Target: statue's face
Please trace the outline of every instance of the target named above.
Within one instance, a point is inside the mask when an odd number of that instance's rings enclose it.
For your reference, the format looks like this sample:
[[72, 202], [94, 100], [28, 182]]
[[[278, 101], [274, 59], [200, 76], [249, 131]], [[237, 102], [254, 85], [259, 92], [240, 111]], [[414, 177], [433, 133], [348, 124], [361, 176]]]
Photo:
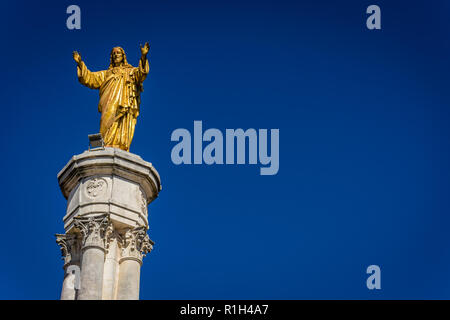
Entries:
[[112, 58], [115, 66], [116, 65], [120, 65], [123, 61], [124, 58], [123, 55], [122, 51], [118, 48], [114, 48], [112, 51]]

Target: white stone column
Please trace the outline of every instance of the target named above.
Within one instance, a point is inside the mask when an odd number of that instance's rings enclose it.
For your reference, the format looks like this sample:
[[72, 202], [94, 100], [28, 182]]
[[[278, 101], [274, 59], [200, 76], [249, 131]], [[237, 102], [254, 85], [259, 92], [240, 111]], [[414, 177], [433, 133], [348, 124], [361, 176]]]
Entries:
[[107, 249], [104, 266], [103, 287], [102, 300], [114, 300], [115, 298], [117, 286], [119, 269], [119, 260], [120, 256], [119, 247], [120, 236], [118, 234], [114, 229], [113, 225], [111, 223], [108, 228], [107, 234], [107, 238], [106, 249]]
[[140, 268], [142, 264], [142, 259], [146, 254], [152, 250], [154, 242], [150, 239], [146, 233], [146, 229], [142, 227], [139, 227], [134, 229], [128, 229], [123, 237], [122, 248], [122, 256], [120, 260], [119, 271], [119, 277], [117, 293], [117, 300], [139, 300], [140, 278]]
[[102, 215], [101, 216], [86, 218], [74, 218], [74, 226], [79, 229], [83, 237], [82, 243], [80, 287], [80, 291], [78, 296], [78, 300], [102, 300], [103, 276], [105, 256], [105, 235], [109, 222], [108, 216]]
[[77, 285], [79, 280], [80, 272], [80, 242], [76, 234], [56, 234], [56, 240], [57, 244], [61, 246], [61, 251], [64, 261], [64, 278], [61, 293], [61, 300], [77, 300]]
[[117, 300], [139, 300], [140, 272], [141, 262], [133, 259], [125, 258], [127, 259], [121, 259], [119, 275], [119, 279], [117, 296]]
[[[78, 292], [70, 287], [74, 276], [69, 274], [64, 280], [61, 299], [139, 299], [140, 268], [143, 256], [151, 250], [153, 243], [146, 234], [148, 227], [148, 205], [157, 198], [161, 188], [161, 181], [158, 173], [151, 163], [143, 160], [140, 156], [119, 149], [106, 147], [87, 151], [72, 157], [58, 175], [58, 180], [62, 193], [67, 200], [66, 214], [63, 218], [65, 234], [77, 234], [80, 252], [78, 262], [80, 269], [81, 286]], [[68, 268], [76, 265], [67, 265]]]

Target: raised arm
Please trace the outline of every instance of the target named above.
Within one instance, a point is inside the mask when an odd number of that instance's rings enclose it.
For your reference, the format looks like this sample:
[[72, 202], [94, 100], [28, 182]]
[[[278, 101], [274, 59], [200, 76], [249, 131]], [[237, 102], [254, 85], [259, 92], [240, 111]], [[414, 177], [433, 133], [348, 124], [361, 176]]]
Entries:
[[148, 42], [146, 42], [144, 46], [140, 46], [141, 54], [141, 59], [140, 59], [138, 68], [137, 73], [138, 78], [141, 83], [145, 80], [146, 77], [149, 72], [149, 63], [147, 57], [148, 51], [149, 53], [150, 46]]
[[77, 74], [79, 82], [84, 85], [92, 89], [97, 89], [101, 86], [104, 81], [105, 77], [105, 71], [92, 72], [88, 70], [85, 64], [82, 60], [80, 54], [74, 50], [73, 54], [73, 58], [77, 64]]

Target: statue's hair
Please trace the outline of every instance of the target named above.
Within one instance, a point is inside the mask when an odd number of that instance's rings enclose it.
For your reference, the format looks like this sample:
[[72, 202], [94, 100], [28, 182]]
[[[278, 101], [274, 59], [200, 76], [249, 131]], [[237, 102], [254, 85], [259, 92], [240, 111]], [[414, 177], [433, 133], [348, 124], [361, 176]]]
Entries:
[[110, 62], [109, 69], [112, 69], [114, 67], [114, 63], [112, 53], [113, 55], [113, 50], [117, 48], [118, 49], [120, 50], [123, 56], [123, 65], [127, 67], [133, 67], [127, 61], [126, 55], [124, 49], [120, 47], [115, 47], [111, 50], [110, 57]]

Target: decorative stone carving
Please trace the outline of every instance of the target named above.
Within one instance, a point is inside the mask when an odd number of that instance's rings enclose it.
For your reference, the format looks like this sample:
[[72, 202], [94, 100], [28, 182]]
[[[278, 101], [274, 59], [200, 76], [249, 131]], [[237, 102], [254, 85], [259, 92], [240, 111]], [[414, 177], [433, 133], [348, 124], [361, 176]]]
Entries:
[[76, 264], [80, 269], [80, 289], [76, 292], [71, 285], [73, 280], [66, 272], [60, 299], [80, 300], [93, 299], [139, 299], [140, 269], [143, 257], [152, 250], [154, 243], [147, 235], [148, 225], [148, 206], [157, 196], [162, 187], [159, 175], [151, 163], [145, 161], [137, 155], [115, 148], [104, 147], [104, 149], [90, 150], [74, 156], [58, 174], [59, 185], [64, 196], [68, 201], [65, 215], [63, 219], [65, 234], [57, 235], [57, 242], [60, 246], [65, 263], [65, 270]]
[[82, 236], [82, 249], [89, 247], [98, 247], [105, 250], [106, 240], [106, 232], [110, 223], [108, 215], [101, 215], [87, 218], [77, 217], [74, 218], [74, 225], [80, 232]]
[[80, 242], [76, 234], [56, 234], [56, 242], [60, 247], [62, 255], [62, 259], [64, 260], [64, 266], [70, 263], [79, 261], [80, 255]]
[[134, 229], [127, 229], [122, 239], [122, 260], [127, 259], [132, 259], [142, 263], [142, 258], [153, 249], [154, 242], [148, 236], [144, 227], [138, 227]]
[[107, 183], [104, 179], [98, 178], [94, 178], [89, 180], [86, 184], [86, 193], [89, 197], [94, 198], [105, 193], [107, 188]]
[[140, 196], [139, 200], [138, 198], [138, 203], [140, 203], [142, 211], [145, 216], [147, 216], [148, 212], [147, 211], [147, 201], [145, 196], [141, 189], [139, 194]]
[[87, 217], [96, 214], [109, 214], [110, 220], [118, 230], [143, 226], [148, 229], [147, 207], [158, 195], [161, 188], [160, 177], [151, 163], [145, 161], [139, 156], [119, 149], [106, 147], [105, 149], [87, 151], [73, 157], [58, 175], [59, 184], [64, 195], [68, 200], [65, 215], [63, 219], [66, 233], [73, 233], [74, 223], [74, 217], [80, 216]]
[[109, 223], [106, 229], [105, 234], [105, 248], [107, 253], [109, 251], [111, 242], [115, 239], [117, 239], [118, 242], [121, 242], [121, 237], [117, 231], [115, 229], [113, 224], [111, 223]]

